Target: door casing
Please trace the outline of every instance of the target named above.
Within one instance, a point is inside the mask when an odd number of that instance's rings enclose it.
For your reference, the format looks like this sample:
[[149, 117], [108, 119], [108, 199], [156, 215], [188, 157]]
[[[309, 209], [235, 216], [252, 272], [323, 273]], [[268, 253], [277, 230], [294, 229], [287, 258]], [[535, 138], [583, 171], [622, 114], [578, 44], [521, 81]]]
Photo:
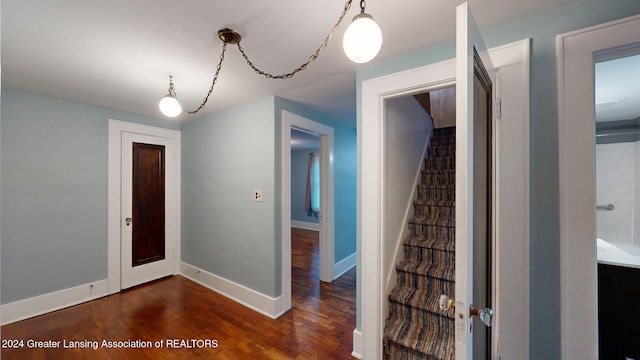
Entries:
[[173, 148], [172, 152], [166, 154], [168, 160], [166, 169], [167, 183], [173, 183], [171, 190], [174, 201], [173, 212], [167, 215], [167, 228], [172, 230], [166, 234], [172, 243], [174, 262], [174, 274], [179, 273], [180, 255], [180, 239], [181, 229], [180, 224], [181, 210], [181, 131], [174, 130], [109, 119], [108, 150], [108, 266], [107, 290], [109, 294], [117, 293], [122, 289], [121, 282], [121, 223], [122, 219], [121, 206], [121, 179], [122, 133], [131, 133], [158, 137], [168, 139]]
[[640, 15], [638, 15], [558, 35], [557, 39], [558, 93], [558, 123], [559, 199], [560, 285], [561, 359], [594, 359], [598, 357], [597, 290], [595, 169], [595, 103], [594, 54], [600, 51], [637, 43], [640, 26]]
[[296, 128], [311, 132], [320, 137], [321, 198], [320, 245], [320, 280], [326, 282], [334, 281], [335, 251], [335, 207], [334, 160], [334, 129], [330, 127], [287, 111], [282, 110], [281, 141], [281, 257], [281, 275], [283, 300], [280, 315], [291, 308], [291, 173], [291, 129]]
[[[517, 67], [507, 73], [511, 77], [509, 89], [514, 100], [508, 104], [503, 104], [503, 118], [509, 118], [509, 122], [496, 124], [496, 180], [498, 184], [496, 191], [496, 262], [494, 266], [496, 273], [496, 285], [514, 290], [508, 296], [498, 295], [495, 302], [496, 310], [502, 312], [495, 325], [496, 336], [493, 343], [503, 340], [498, 351], [528, 360], [529, 348], [529, 261], [529, 64], [530, 38], [520, 41], [489, 49], [495, 68]], [[383, 309], [384, 274], [382, 274], [383, 208], [382, 197], [384, 166], [384, 145], [381, 141], [385, 125], [385, 101], [390, 98], [415, 94], [455, 85], [455, 60], [453, 59], [368, 80], [362, 81], [362, 115], [358, 119], [358, 182], [360, 186], [358, 194], [358, 218], [357, 233], [359, 252], [357, 267], [358, 294], [360, 313], [358, 328], [354, 332], [354, 353], [365, 359], [379, 359], [382, 353], [382, 333], [386, 309]], [[511, 196], [501, 197], [501, 192]]]

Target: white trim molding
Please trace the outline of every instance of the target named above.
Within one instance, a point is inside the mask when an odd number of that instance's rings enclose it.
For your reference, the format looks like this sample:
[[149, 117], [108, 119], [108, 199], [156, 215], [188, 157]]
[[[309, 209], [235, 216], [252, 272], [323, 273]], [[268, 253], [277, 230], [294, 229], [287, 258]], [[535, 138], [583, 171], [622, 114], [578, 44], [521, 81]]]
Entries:
[[291, 227], [296, 228], [307, 230], [315, 231], [319, 231], [321, 230], [320, 223], [307, 222], [301, 221], [291, 220]]
[[108, 230], [108, 262], [107, 267], [108, 293], [112, 294], [121, 291], [121, 201], [121, 152], [122, 133], [133, 133], [154, 136], [169, 139], [173, 143], [175, 150], [173, 165], [173, 171], [166, 176], [173, 176], [173, 195], [174, 204], [172, 214], [167, 214], [171, 231], [167, 235], [173, 237], [173, 253], [169, 255], [174, 257], [174, 274], [178, 274], [181, 255], [181, 149], [181, 131], [174, 130], [109, 119], [108, 128], [108, 211], [107, 216]]
[[14, 302], [0, 306], [1, 324], [4, 325], [44, 314], [76, 305], [103, 297], [107, 295], [107, 279], [102, 280], [46, 294]]
[[381, 249], [384, 231], [383, 226], [383, 211], [384, 167], [383, 130], [385, 126], [385, 99], [394, 97], [415, 94], [427, 90], [447, 87], [455, 84], [455, 59], [369, 80], [362, 82], [362, 115], [358, 125], [358, 133], [360, 137], [360, 167], [361, 195], [359, 201], [359, 206], [361, 213], [360, 233], [361, 243], [361, 282], [362, 294], [361, 298], [362, 340], [362, 359], [377, 359], [381, 358], [384, 311], [383, 307], [384, 295], [383, 255]]
[[282, 109], [281, 118], [282, 125], [281, 130], [281, 205], [280, 209], [281, 229], [281, 277], [283, 304], [283, 312], [291, 309], [291, 236], [290, 229], [292, 225], [291, 216], [291, 128], [301, 129], [319, 136], [320, 140], [321, 195], [320, 236], [319, 252], [320, 266], [320, 281], [331, 282], [334, 278], [335, 254], [335, 201], [334, 156], [334, 129], [328, 126], [303, 117]]
[[558, 111], [559, 210], [560, 271], [561, 359], [596, 359], [598, 355], [596, 229], [595, 168], [595, 90], [594, 57], [598, 52], [637, 43], [640, 30], [640, 14], [615, 21], [563, 34], [557, 35]]
[[336, 263], [334, 266], [334, 273], [335, 275], [334, 280], [339, 278], [340, 277], [352, 268], [356, 266], [357, 258], [357, 253], [353, 253], [353, 254]]
[[188, 279], [204, 286], [236, 302], [273, 319], [277, 318], [283, 314], [283, 297], [281, 296], [274, 298], [263, 294], [239, 284], [211, 273], [187, 263], [180, 262], [180, 274]]
[[361, 332], [356, 329], [356, 330], [353, 331], [353, 350], [351, 356], [358, 359], [362, 359], [363, 337]]
[[[385, 279], [382, 270], [383, 213], [384, 159], [385, 99], [415, 94], [455, 85], [455, 60], [449, 60], [369, 80], [362, 81], [362, 115], [358, 118], [360, 194], [359, 198], [360, 220], [358, 226], [361, 251], [361, 265], [359, 282], [363, 291], [359, 302], [361, 325], [361, 348], [356, 351], [354, 342], [354, 350], [365, 359], [381, 359], [384, 313], [384, 293]], [[488, 50], [496, 68], [516, 66], [520, 69], [509, 80], [518, 83], [523, 100], [511, 108], [512, 114], [510, 118], [503, 116], [503, 120], [520, 124], [515, 127], [503, 127], [497, 140], [497, 154], [510, 154], [512, 144], [520, 148], [513, 160], [520, 165], [511, 175], [504, 169], [504, 181], [522, 190], [519, 196], [497, 203], [504, 209], [498, 209], [497, 228], [508, 227], [512, 217], [518, 216], [518, 229], [509, 226], [510, 231], [518, 231], [518, 236], [502, 239], [500, 233], [496, 234], [497, 247], [503, 246], [503, 242], [516, 242], [518, 254], [496, 253], [500, 273], [513, 273], [512, 279], [497, 279], [519, 289], [503, 296], [503, 301], [496, 310], [501, 323], [501, 334], [525, 337], [507, 351], [517, 358], [527, 359], [529, 352], [528, 332], [529, 296], [529, 230], [528, 210], [529, 206], [529, 148], [529, 54], [530, 40], [526, 39]], [[522, 140], [502, 144], [498, 141], [512, 137]], [[516, 256], [523, 261], [500, 261]], [[503, 316], [499, 312], [502, 308], [510, 310]], [[519, 314], [514, 322], [511, 318], [511, 313]], [[504, 184], [498, 184], [498, 196]], [[500, 353], [503, 358], [508, 357], [507, 353]], [[501, 343], [505, 351], [507, 345]], [[496, 285], [499, 290], [502, 282]]]

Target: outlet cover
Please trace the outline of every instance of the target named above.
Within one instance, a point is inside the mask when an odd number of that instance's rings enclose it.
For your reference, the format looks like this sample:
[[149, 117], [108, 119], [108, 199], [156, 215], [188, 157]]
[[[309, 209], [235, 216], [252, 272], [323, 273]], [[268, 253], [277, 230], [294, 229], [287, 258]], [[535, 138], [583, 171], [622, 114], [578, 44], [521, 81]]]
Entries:
[[253, 194], [255, 203], [256, 202], [262, 202], [263, 200], [263, 194], [262, 189], [254, 189], [254, 193]]

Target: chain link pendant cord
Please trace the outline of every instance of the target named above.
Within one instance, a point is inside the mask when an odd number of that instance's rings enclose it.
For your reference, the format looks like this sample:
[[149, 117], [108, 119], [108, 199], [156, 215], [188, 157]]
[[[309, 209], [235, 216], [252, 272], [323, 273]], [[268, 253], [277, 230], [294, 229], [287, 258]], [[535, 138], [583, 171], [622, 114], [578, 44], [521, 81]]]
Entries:
[[[169, 93], [161, 99], [159, 106], [162, 113], [168, 117], [175, 117], [184, 111], [189, 114], [194, 114], [204, 108], [218, 79], [228, 44], [236, 45], [248, 65], [258, 74], [270, 79], [290, 79], [298, 72], [306, 69], [324, 51], [330, 40], [339, 27], [350, 8], [353, 0], [348, 0], [345, 4], [344, 9], [333, 27], [322, 43], [310, 57], [303, 63], [290, 72], [282, 74], [272, 74], [262, 70], [255, 66], [240, 43], [242, 37], [235, 30], [226, 28], [218, 31], [218, 36], [223, 43], [222, 52], [210, 87], [201, 104], [194, 110], [184, 110], [177, 98], [172, 76], [170, 76]], [[380, 49], [382, 41], [382, 34], [379, 27], [373, 20], [372, 16], [365, 12], [366, 1], [360, 0], [361, 12], [353, 18], [353, 22], [347, 29], [344, 36], [343, 43], [345, 52], [352, 61], [362, 63], [369, 61], [375, 57]]]

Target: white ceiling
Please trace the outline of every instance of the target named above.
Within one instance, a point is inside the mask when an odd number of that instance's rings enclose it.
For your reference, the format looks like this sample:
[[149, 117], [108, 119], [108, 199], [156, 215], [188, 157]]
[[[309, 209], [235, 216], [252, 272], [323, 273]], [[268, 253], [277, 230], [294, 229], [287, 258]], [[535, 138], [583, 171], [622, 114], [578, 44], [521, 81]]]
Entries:
[[[242, 35], [242, 46], [256, 65], [271, 73], [286, 73], [306, 61], [325, 38], [344, 7], [343, 0], [244, 0], [222, 1], [200, 0], [90, 0], [2, 0], [2, 87], [110, 109], [160, 118], [157, 102], [167, 92], [169, 75], [173, 75], [178, 96], [186, 110], [197, 107], [209, 88], [222, 47], [216, 31], [224, 27], [232, 27]], [[343, 53], [341, 41], [344, 30], [359, 10], [359, 1], [354, 1], [342, 25], [324, 52], [308, 69], [287, 80], [271, 80], [258, 76], [248, 67], [235, 46], [228, 47], [220, 78], [206, 107], [200, 114], [207, 114], [267, 96], [276, 95], [304, 103], [332, 116], [355, 121], [355, 71], [358, 65], [350, 62]], [[366, 9], [380, 25], [384, 38], [382, 50], [374, 62], [378, 62], [445, 42], [453, 40], [455, 28], [455, 7], [463, 0], [399, 0], [393, 1], [369, 0]], [[575, 0], [470, 0], [481, 30], [582, 1]], [[180, 115], [179, 121], [189, 120], [189, 115]]]

